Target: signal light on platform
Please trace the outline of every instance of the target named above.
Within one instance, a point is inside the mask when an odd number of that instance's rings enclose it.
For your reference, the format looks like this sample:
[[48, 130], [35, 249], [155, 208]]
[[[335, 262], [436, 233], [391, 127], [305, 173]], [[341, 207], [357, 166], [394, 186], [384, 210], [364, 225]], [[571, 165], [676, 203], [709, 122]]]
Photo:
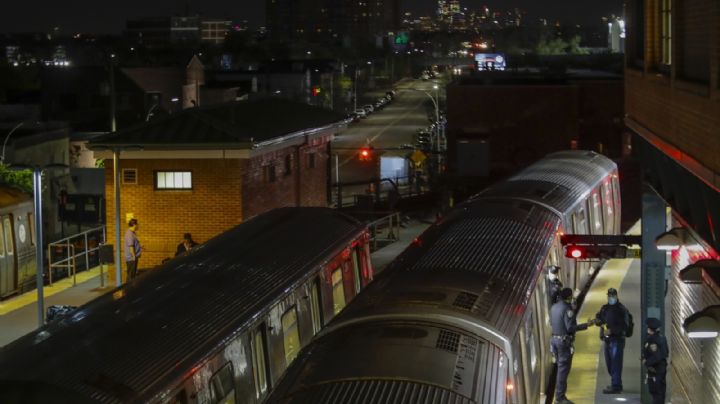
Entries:
[[312, 93], [314, 97], [317, 97], [321, 92], [321, 88], [316, 86], [312, 88]]
[[372, 157], [372, 147], [364, 147], [360, 149], [358, 154], [360, 162], [361, 161], [369, 161]]
[[572, 245], [574, 246], [571, 246], [567, 247], [566, 253], [566, 257], [570, 258], [579, 259], [584, 258], [584, 250], [582, 247], [576, 246]]
[[618, 245], [570, 245], [566, 247], [565, 256], [568, 258], [572, 258], [578, 260], [603, 259], [624, 258], [628, 258], [628, 250], [626, 246]]

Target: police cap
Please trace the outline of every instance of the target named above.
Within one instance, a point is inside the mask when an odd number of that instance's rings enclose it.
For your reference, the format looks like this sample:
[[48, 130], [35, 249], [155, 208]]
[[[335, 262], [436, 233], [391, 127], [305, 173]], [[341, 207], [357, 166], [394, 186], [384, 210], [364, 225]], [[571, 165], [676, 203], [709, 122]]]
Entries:
[[610, 296], [617, 296], [618, 294], [617, 290], [614, 288], [609, 288], [607, 292], [607, 295]]
[[647, 321], [647, 327], [651, 329], [656, 330], [660, 328], [661, 326], [661, 322], [659, 319], [655, 318], [648, 318]]
[[560, 297], [564, 300], [572, 297], [573, 296], [573, 292], [572, 289], [568, 288], [563, 288], [560, 293]]
[[556, 274], [558, 273], [560, 267], [552, 265], [554, 266], [550, 266], [549, 271], [549, 273]]

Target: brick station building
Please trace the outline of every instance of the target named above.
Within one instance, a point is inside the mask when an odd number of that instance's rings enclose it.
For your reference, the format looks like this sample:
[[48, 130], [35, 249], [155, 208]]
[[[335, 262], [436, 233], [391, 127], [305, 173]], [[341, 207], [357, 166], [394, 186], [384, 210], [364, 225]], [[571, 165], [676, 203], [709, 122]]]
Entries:
[[141, 268], [152, 268], [173, 255], [185, 232], [190, 232], [195, 240], [201, 243], [251, 217], [275, 208], [291, 206], [326, 206], [328, 198], [329, 143], [343, 124], [342, 116], [327, 110], [277, 98], [229, 103], [206, 108], [193, 108], [95, 139], [89, 145], [95, 152], [96, 158], [105, 158], [106, 200], [106, 219], [109, 243], [114, 244], [115, 220], [113, 150], [119, 150], [122, 233], [126, 232], [128, 220], [133, 217], [139, 220], [138, 237], [145, 248], [140, 263]]

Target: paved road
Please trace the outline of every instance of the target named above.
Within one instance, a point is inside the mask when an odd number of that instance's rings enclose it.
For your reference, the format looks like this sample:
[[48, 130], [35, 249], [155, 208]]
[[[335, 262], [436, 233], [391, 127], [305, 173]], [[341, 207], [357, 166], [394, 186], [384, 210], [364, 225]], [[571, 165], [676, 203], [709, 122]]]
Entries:
[[[428, 113], [434, 114], [434, 108], [429, 96], [420, 91], [402, 90], [406, 88], [425, 91], [434, 95], [433, 82], [416, 80], [407, 80], [397, 85], [398, 90], [395, 99], [382, 110], [374, 113], [356, 123], [352, 123], [336, 137], [332, 144], [333, 154], [337, 154], [340, 174], [340, 182], [347, 182], [367, 180], [379, 174], [379, 161], [360, 162], [357, 157], [357, 151], [369, 142], [374, 147], [376, 156], [406, 156], [413, 150], [382, 150], [390, 148], [397, 148], [404, 144], [412, 144], [414, 140], [414, 134], [419, 130], [429, 125]], [[334, 183], [337, 177], [335, 168], [333, 165], [332, 178]], [[444, 94], [441, 94], [441, 109], [443, 104]], [[385, 92], [378, 92], [379, 97]]]

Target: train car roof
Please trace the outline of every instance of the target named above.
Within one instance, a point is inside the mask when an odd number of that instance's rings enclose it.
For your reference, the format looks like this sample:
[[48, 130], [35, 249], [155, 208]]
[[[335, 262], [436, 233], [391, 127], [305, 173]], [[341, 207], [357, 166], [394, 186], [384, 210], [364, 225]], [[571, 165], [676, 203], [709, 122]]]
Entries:
[[11, 386], [13, 381], [41, 381], [73, 391], [101, 402], [122, 402], [147, 398], [149, 388], [160, 379], [174, 380], [183, 376], [189, 367], [204, 359], [232, 333], [250, 325], [256, 316], [304, 278], [310, 269], [323, 264], [365, 231], [365, 225], [334, 210], [323, 208], [282, 208], [256, 217], [209, 241], [187, 256], [175, 259], [156, 270], [81, 307], [70, 315], [29, 334], [0, 350], [0, 380]]
[[520, 198], [543, 204], [555, 210], [561, 214], [566, 214], [585, 198], [588, 192], [599, 185], [601, 181], [617, 169], [616, 164], [608, 158], [600, 154], [590, 151], [564, 151], [551, 154], [528, 167], [508, 180], [498, 184], [479, 194], [474, 198]]
[[[452, 310], [460, 314], [469, 314], [505, 333], [512, 333], [524, 314], [524, 307], [553, 242], [553, 236], [560, 224], [560, 217], [541, 206], [522, 201], [492, 200], [480, 199], [463, 204], [448, 216], [431, 227], [397, 259], [347, 308], [338, 317], [338, 321], [360, 317], [364, 315], [410, 304], [431, 305], [443, 310]], [[433, 293], [424, 293], [432, 290], [456, 291], [443, 302], [432, 301]], [[469, 307], [457, 303], [470, 300]]]

